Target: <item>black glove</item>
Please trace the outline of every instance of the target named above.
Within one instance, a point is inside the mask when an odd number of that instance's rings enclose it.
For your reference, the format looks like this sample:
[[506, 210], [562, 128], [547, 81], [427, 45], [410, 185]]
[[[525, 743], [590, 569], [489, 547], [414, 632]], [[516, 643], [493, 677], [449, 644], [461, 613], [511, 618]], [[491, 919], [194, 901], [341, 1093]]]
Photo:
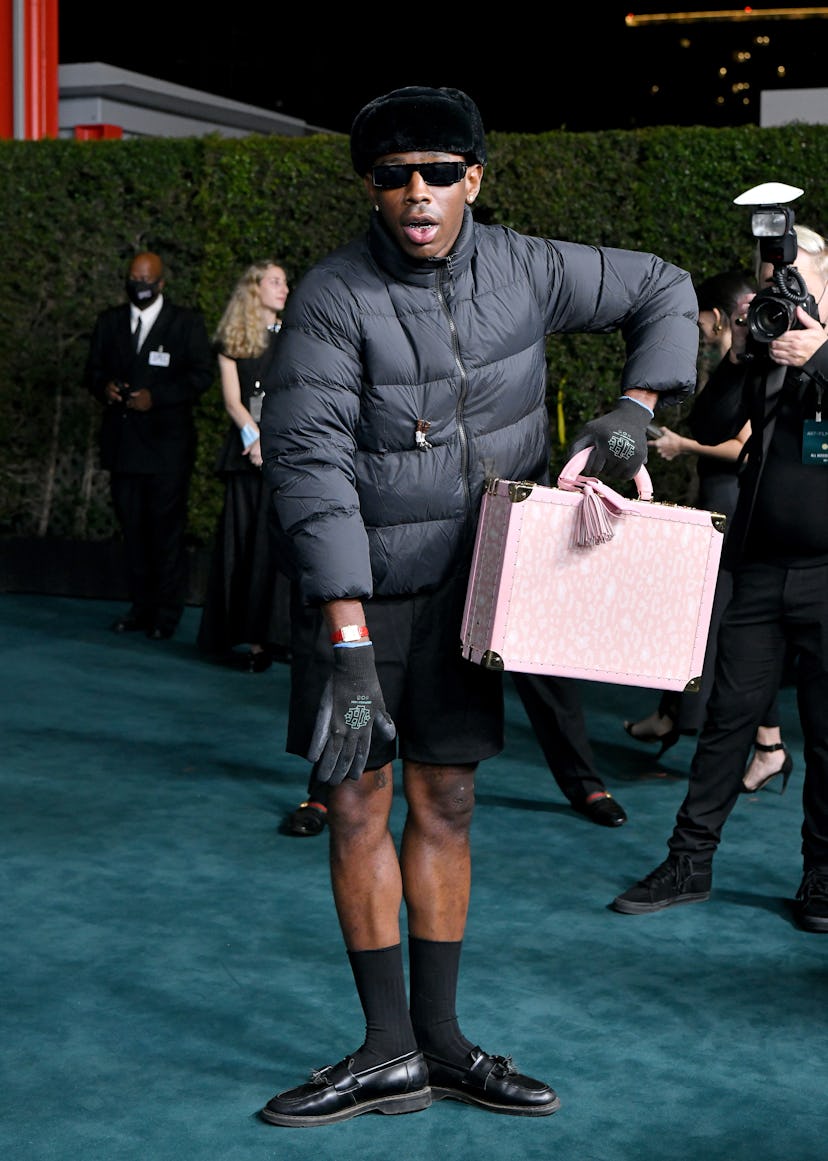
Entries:
[[587, 423], [574, 441], [570, 450], [570, 457], [588, 446], [593, 446], [593, 451], [583, 471], [582, 475], [597, 476], [603, 471], [609, 476], [621, 479], [632, 479], [647, 459], [647, 435], [646, 428], [652, 418], [649, 409], [629, 398], [622, 398], [614, 410], [603, 416]]
[[359, 646], [333, 647], [333, 671], [324, 689], [307, 757], [314, 763], [312, 777], [319, 782], [337, 785], [347, 777], [358, 780], [363, 772], [368, 757], [373, 727], [384, 738], [391, 741], [396, 735], [396, 727], [387, 712], [376, 672], [373, 646], [367, 643]]

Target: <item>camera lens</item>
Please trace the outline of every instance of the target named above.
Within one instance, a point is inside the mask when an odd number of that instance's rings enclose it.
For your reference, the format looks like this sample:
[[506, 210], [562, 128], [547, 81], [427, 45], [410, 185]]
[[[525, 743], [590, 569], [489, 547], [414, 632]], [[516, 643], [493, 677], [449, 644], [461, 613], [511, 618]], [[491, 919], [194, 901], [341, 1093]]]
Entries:
[[771, 342], [793, 327], [796, 317], [796, 307], [794, 303], [776, 296], [773, 291], [758, 293], [750, 304], [748, 312], [748, 323], [752, 336], [759, 342]]

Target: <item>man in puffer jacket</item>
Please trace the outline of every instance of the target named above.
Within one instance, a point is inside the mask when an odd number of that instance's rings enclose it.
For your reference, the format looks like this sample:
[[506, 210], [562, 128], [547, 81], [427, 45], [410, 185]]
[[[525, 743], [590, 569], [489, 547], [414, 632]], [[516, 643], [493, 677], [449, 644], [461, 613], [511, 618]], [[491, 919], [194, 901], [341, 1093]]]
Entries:
[[[365, 1112], [405, 1113], [447, 1097], [507, 1115], [544, 1116], [561, 1104], [551, 1086], [518, 1072], [507, 1055], [490, 1055], [463, 1034], [456, 1018], [456, 987], [470, 891], [470, 831], [476, 765], [503, 749], [502, 675], [465, 661], [460, 652], [460, 626], [485, 478], [548, 480], [545, 339], [552, 333], [621, 331], [628, 350], [616, 409], [586, 425], [571, 450], [593, 446], [585, 472], [630, 479], [646, 459], [646, 426], [657, 404], [674, 405], [694, 389], [698, 337], [695, 293], [688, 273], [650, 254], [559, 242], [477, 224], [471, 215], [488, 155], [477, 105], [458, 89], [409, 87], [378, 97], [358, 113], [351, 131], [351, 155], [374, 208], [367, 233], [324, 259], [304, 277], [288, 302], [260, 426], [264, 464], [306, 612], [297, 617], [287, 749], [313, 762], [313, 775], [331, 785], [328, 813], [332, 886], [337, 912], [366, 1023], [365, 1041], [336, 1064], [314, 1071], [309, 1082], [276, 1095], [260, 1113], [272, 1124], [306, 1126], [342, 1121]], [[392, 802], [392, 762], [400, 757], [407, 813], [399, 858], [388, 825]], [[407, 907], [410, 1003], [406, 991], [399, 925], [403, 897]]]

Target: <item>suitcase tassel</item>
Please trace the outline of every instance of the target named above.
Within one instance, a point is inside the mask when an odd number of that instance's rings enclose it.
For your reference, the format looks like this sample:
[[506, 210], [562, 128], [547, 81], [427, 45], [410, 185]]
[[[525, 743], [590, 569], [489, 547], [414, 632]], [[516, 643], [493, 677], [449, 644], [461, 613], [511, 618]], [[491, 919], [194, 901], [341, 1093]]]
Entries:
[[573, 544], [578, 547], [590, 547], [610, 541], [614, 536], [614, 532], [606, 505], [589, 484], [584, 484], [582, 491], [584, 496], [576, 514], [573, 531]]

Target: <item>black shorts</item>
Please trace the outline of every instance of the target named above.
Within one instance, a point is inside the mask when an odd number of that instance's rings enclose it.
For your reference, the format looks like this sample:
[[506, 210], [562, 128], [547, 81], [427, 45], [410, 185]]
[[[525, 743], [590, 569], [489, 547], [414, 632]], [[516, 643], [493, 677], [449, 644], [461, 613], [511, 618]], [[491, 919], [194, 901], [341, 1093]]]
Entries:
[[[502, 675], [465, 660], [460, 651], [460, 632], [467, 580], [465, 576], [448, 582], [436, 592], [414, 596], [373, 599], [365, 603], [366, 622], [372, 635], [377, 671], [387, 710], [397, 726], [396, 740], [373, 739], [366, 768], [374, 770], [396, 758], [437, 765], [474, 764], [503, 751], [503, 700]], [[302, 606], [293, 591], [291, 693], [286, 752], [306, 756], [324, 686], [330, 671], [332, 655], [329, 633], [321, 613]]]

